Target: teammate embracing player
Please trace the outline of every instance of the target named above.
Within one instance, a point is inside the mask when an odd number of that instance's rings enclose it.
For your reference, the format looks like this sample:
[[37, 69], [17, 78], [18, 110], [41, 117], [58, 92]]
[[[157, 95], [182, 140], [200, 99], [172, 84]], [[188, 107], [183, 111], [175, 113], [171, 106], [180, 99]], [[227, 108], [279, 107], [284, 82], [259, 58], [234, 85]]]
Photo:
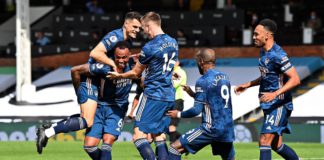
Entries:
[[[38, 153], [41, 154], [43, 149], [46, 145], [49, 138], [59, 133], [66, 133], [81, 130], [85, 128], [90, 128], [93, 124], [95, 113], [97, 108], [98, 94], [100, 82], [100, 78], [90, 75], [84, 75], [90, 72], [89, 66], [94, 63], [99, 62], [112, 67], [114, 71], [117, 71], [117, 67], [113, 60], [113, 50], [118, 42], [122, 41], [126, 41], [136, 37], [138, 32], [140, 31], [141, 24], [140, 21], [141, 15], [137, 12], [128, 12], [125, 16], [125, 20], [122, 28], [114, 30], [108, 33], [90, 53], [89, 63], [74, 67], [71, 70], [73, 85], [77, 94], [78, 102], [80, 105], [81, 114], [73, 115], [57, 123], [50, 125], [43, 125], [37, 129], [37, 139], [36, 144]], [[99, 67], [100, 66], [92, 65], [95, 67]]]

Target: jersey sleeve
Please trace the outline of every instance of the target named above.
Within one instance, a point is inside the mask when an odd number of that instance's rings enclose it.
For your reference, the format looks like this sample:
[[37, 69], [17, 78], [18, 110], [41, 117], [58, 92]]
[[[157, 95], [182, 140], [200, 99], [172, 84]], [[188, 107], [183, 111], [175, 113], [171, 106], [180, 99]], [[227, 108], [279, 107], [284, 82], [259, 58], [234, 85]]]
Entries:
[[206, 93], [207, 91], [205, 87], [204, 88], [204, 83], [203, 79], [199, 79], [196, 83], [195, 88], [195, 102], [199, 103], [206, 104]]
[[139, 61], [140, 63], [145, 65], [149, 64], [150, 60], [153, 58], [153, 54], [151, 53], [151, 49], [149, 49], [149, 48], [146, 44], [142, 49], [141, 53], [140, 54]]
[[112, 71], [111, 67], [107, 65], [100, 63], [92, 63], [91, 65], [90, 63], [89, 70], [91, 75], [99, 75], [103, 76], [108, 75], [109, 72]]
[[103, 43], [105, 47], [107, 52], [108, 52], [114, 49], [115, 45], [117, 44], [118, 40], [116, 33], [112, 32], [109, 33], [102, 38], [101, 43]]
[[280, 68], [280, 69], [283, 73], [287, 71], [291, 68], [293, 67], [291, 63], [290, 62], [289, 57], [288, 59], [287, 55], [279, 55], [275, 57], [275, 62]]
[[189, 118], [194, 117], [198, 115], [202, 112], [204, 104], [197, 102], [195, 102], [193, 107], [185, 111], [181, 112], [181, 117], [184, 118]]

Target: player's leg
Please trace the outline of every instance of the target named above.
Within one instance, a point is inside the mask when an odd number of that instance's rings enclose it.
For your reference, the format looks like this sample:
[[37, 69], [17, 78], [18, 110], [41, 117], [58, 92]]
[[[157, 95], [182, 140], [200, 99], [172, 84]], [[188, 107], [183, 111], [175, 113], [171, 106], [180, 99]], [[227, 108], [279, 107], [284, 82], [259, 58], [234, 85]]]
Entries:
[[84, 149], [91, 158], [91, 159], [95, 160], [99, 160], [101, 155], [101, 151], [99, 147], [98, 149], [98, 145], [101, 139], [102, 139], [104, 124], [104, 118], [103, 114], [104, 108], [100, 106], [99, 105], [97, 109], [95, 115], [94, 122], [93, 126], [91, 128], [87, 128], [86, 132], [86, 136], [84, 142]]
[[290, 130], [286, 130], [289, 129], [285, 127], [281, 127], [281, 123], [285, 115], [283, 114], [284, 112], [285, 107], [281, 106], [282, 107], [275, 107], [268, 109], [263, 109], [264, 115], [263, 125], [262, 128], [259, 142], [260, 152], [260, 159], [263, 160], [271, 160], [271, 146], [274, 139], [277, 135], [281, 135], [283, 131], [287, 131], [289, 134]]
[[121, 132], [123, 125], [123, 118], [125, 117], [126, 113], [127, 110], [124, 110], [122, 109], [118, 106], [104, 106], [104, 118], [104, 130], [103, 143], [101, 149], [102, 150], [101, 155], [101, 159], [104, 160], [111, 160], [112, 158], [112, 146], [114, 142], [118, 139], [118, 137], [121, 133]]
[[180, 160], [181, 158], [181, 154], [185, 151], [180, 142], [180, 140], [177, 140], [171, 144], [168, 151], [169, 153], [168, 159], [171, 160]]
[[293, 160], [297, 160], [299, 159], [298, 156], [294, 150], [290, 147], [282, 142], [282, 133], [290, 133], [290, 127], [288, 121], [289, 118], [291, 114], [291, 110], [287, 110], [286, 107], [283, 107], [280, 111], [281, 111], [281, 115], [280, 120], [278, 124], [278, 135], [275, 136], [273, 142], [272, 140], [272, 145], [271, 145], [273, 150], [285, 159]]
[[101, 154], [101, 150], [98, 147], [99, 142], [100, 144], [100, 139], [94, 137], [86, 136], [84, 141], [84, 145], [83, 147], [86, 153], [90, 156], [92, 160], [96, 160], [100, 159]]
[[153, 131], [158, 122], [156, 122], [156, 116], [160, 116], [156, 114], [157, 110], [152, 107], [156, 107], [156, 103], [154, 103], [155, 101], [150, 99], [145, 95], [144, 94], [142, 98], [136, 114], [134, 126], [134, 130], [133, 141], [136, 147], [143, 159], [151, 160], [155, 160], [155, 157], [154, 152], [150, 145], [150, 144], [147, 139], [147, 134], [149, 133], [153, 133]]
[[102, 147], [101, 148], [102, 152], [101, 153], [101, 159], [104, 160], [111, 160], [112, 158], [112, 153], [111, 155], [112, 150], [112, 146], [113, 144], [117, 139], [114, 135], [108, 134], [104, 134]]
[[294, 160], [299, 160], [298, 156], [294, 150], [290, 147], [287, 145], [282, 143], [282, 136], [276, 136], [272, 144], [272, 149], [282, 157], [285, 159]]
[[220, 155], [222, 159], [223, 160], [235, 160], [235, 152], [233, 142], [223, 142], [215, 141], [211, 144], [212, 150], [213, 155]]
[[94, 119], [95, 114], [97, 107], [97, 102], [91, 99], [88, 99], [87, 102], [84, 103], [80, 105], [81, 111], [80, 117], [70, 117], [66, 119], [66, 120], [59, 123], [57, 123], [57, 125], [45, 130], [45, 134], [47, 138], [49, 138], [59, 133], [67, 133], [84, 129], [92, 126]]
[[260, 160], [271, 160], [271, 145], [272, 141], [274, 138], [275, 134], [271, 133], [266, 133], [268, 134], [262, 134], [261, 133], [259, 142], [260, 154]]
[[[172, 118], [171, 121], [169, 128], [169, 135], [170, 139], [169, 139], [171, 143], [178, 139], [181, 135], [178, 131], [177, 133], [177, 127], [180, 121], [180, 119], [178, 118]], [[183, 105], [184, 101], [182, 99], [179, 99], [175, 100], [175, 104], [174, 102], [175, 108], [173, 108], [179, 111], [182, 111], [183, 109]]]
[[194, 154], [209, 144], [213, 141], [213, 138], [204, 133], [203, 129], [199, 127], [198, 128], [192, 129], [188, 131], [177, 140], [169, 146], [169, 160], [180, 160], [181, 158], [181, 154], [185, 152], [189, 152], [193, 154]]
[[97, 107], [98, 91], [97, 85], [98, 81], [97, 79], [94, 80], [90, 78], [84, 78], [85, 81], [81, 83], [77, 95], [78, 93], [78, 103], [82, 105], [80, 105], [81, 111], [81, 115], [77, 117], [78, 116], [71, 116], [64, 120], [56, 124], [58, 125], [53, 125], [47, 129], [41, 127], [37, 129], [37, 142], [36, 140], [37, 151], [41, 154], [42, 150], [43, 149], [41, 148], [45, 146], [48, 139], [49, 138], [59, 133], [66, 133], [79, 130], [90, 127], [92, 126], [95, 112]]
[[159, 133], [161, 134], [154, 134], [153, 136], [154, 142], [155, 140], [156, 152], [157, 160], [168, 160], [168, 151], [166, 141], [166, 135], [163, 133]]
[[138, 127], [135, 127], [134, 130], [133, 141], [136, 147], [143, 159], [151, 160], [155, 160], [155, 157], [154, 152], [150, 145], [149, 141], [147, 139], [147, 134], [141, 131], [140, 131]]

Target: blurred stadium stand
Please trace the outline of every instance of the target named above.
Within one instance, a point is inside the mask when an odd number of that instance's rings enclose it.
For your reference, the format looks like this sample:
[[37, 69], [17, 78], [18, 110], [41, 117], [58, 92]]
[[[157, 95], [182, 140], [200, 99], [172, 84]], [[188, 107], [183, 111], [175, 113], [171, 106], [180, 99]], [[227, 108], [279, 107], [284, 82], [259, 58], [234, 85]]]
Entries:
[[[238, 46], [242, 46], [242, 30], [255, 26], [250, 26], [251, 13], [256, 13], [260, 19], [267, 18], [273, 18], [278, 24], [278, 32], [276, 40], [281, 45], [299, 45], [303, 43], [303, 25], [307, 19], [308, 13], [312, 10], [317, 11], [321, 18], [324, 19], [323, 10], [324, 2], [320, 1], [316, 1], [316, 7], [309, 1], [301, 2], [297, 0], [290, 1], [282, 0], [272, 0], [264, 2], [256, 0], [240, 0], [232, 1], [236, 8], [227, 9], [226, 6], [222, 9], [217, 8], [216, 0], [205, 0], [199, 11], [192, 11], [188, 8], [179, 9], [176, 0], [170, 1], [157, 0], [153, 1], [145, 0], [133, 0], [131, 3], [126, 0], [115, 1], [111, 0], [98, 0], [98, 4], [105, 10], [105, 14], [101, 15], [88, 14], [85, 5], [88, 0], [69, 0], [64, 2], [61, 0], [44, 1], [30, 0], [31, 6], [54, 6], [54, 9], [42, 14], [31, 26], [31, 40], [35, 41], [35, 32], [41, 30], [51, 39], [51, 45], [55, 45], [48, 47], [33, 47], [33, 56], [70, 52], [87, 51], [91, 49], [99, 40], [92, 40], [92, 33], [96, 31], [102, 38], [107, 32], [122, 26], [123, 20], [123, 15], [130, 9], [139, 11], [143, 13], [149, 9], [157, 11], [161, 14], [163, 29], [173, 37], [177, 37], [176, 33], [177, 29], [182, 29], [187, 37], [185, 42], [181, 43], [181, 47], [195, 47]], [[1, 45], [0, 50], [2, 57], [15, 57], [14, 42], [9, 42], [9, 44]], [[284, 4], [290, 4], [292, 13], [294, 14], [292, 22], [285, 22], [284, 17]], [[313, 44], [320, 44], [324, 42], [324, 32], [318, 32], [314, 37]], [[146, 41], [141, 38], [138, 40], [134, 41], [134, 46], [139, 47]], [[7, 14], [0, 14], [7, 18], [0, 18], [0, 24], [5, 22], [8, 18]]]

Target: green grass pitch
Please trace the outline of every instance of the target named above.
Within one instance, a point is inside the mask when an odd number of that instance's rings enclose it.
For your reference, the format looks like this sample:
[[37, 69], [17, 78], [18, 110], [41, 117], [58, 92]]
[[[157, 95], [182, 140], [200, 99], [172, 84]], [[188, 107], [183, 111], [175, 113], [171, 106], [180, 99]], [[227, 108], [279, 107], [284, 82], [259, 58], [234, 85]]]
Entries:
[[[90, 159], [87, 155], [83, 150], [83, 143], [79, 141], [72, 142], [49, 142], [47, 146], [44, 150], [42, 155], [38, 155], [36, 149], [35, 142], [0, 142], [0, 160], [22, 160], [20, 159], [29, 160], [62, 160], [60, 159], [69, 160], [88, 160]], [[288, 143], [298, 154], [303, 160], [313, 160], [320, 159], [324, 160], [324, 144], [314, 143]], [[112, 155], [114, 160], [142, 160], [138, 153], [133, 143], [127, 142], [118, 142], [114, 144], [113, 149]], [[258, 160], [259, 156], [259, 151], [257, 143], [235, 143], [236, 157], [237, 160]], [[214, 157], [211, 154], [211, 148], [208, 146], [200, 151], [195, 155], [190, 154], [187, 156], [183, 155], [181, 159], [188, 160], [206, 160], [215, 159], [220, 160], [220, 156]], [[274, 151], [272, 154], [273, 159], [281, 159]]]

